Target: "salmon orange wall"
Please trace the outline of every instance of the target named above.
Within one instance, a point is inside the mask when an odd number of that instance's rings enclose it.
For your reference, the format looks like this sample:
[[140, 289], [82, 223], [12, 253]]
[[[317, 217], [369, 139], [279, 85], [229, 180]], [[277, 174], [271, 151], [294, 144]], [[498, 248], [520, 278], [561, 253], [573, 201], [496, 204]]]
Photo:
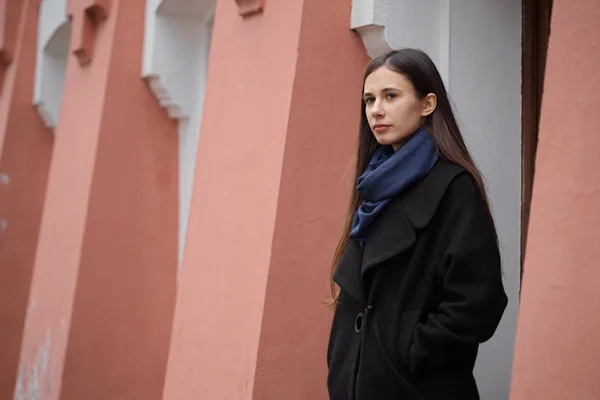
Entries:
[[[82, 66], [73, 54], [69, 54], [64, 94], [52, 161], [23, 341], [16, 398], [25, 398], [23, 393], [40, 393], [43, 399], [80, 400], [121, 399], [160, 400], [162, 395], [175, 301], [177, 264], [177, 127], [160, 106], [141, 77], [145, 0], [113, 0], [102, 4], [110, 4], [108, 18], [97, 25], [93, 39], [94, 49], [91, 63]], [[83, 5], [79, 0], [69, 0], [69, 7]], [[84, 18], [83, 7], [80, 14], [74, 14], [73, 18]]]
[[18, 372], [19, 352], [23, 332], [44, 201], [53, 142], [53, 133], [45, 127], [32, 104], [38, 17], [37, 0], [22, 0], [15, 15], [15, 1], [4, 2], [2, 6], [14, 10], [6, 15], [8, 25], [4, 32], [4, 39], [10, 51], [11, 63], [6, 66], [0, 98], [0, 280], [0, 385], [0, 399], [8, 399], [12, 396]]
[[531, 217], [526, 253], [511, 395], [511, 400], [552, 399], [600, 399], [600, 357], [600, 263], [600, 180], [598, 176], [600, 166], [597, 110], [600, 106], [600, 76], [597, 69], [600, 64], [600, 3], [594, 0], [554, 0], [535, 174]]

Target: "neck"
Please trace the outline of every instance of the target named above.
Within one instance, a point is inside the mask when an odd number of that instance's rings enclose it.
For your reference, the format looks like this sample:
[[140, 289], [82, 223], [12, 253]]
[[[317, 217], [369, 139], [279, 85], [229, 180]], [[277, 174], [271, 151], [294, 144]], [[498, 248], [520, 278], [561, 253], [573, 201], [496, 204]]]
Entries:
[[408, 136], [404, 138], [400, 141], [396, 143], [392, 144], [392, 147], [395, 153], [396, 152], [411, 138], [411, 137], [425, 127], [425, 125], [421, 125], [418, 129]]

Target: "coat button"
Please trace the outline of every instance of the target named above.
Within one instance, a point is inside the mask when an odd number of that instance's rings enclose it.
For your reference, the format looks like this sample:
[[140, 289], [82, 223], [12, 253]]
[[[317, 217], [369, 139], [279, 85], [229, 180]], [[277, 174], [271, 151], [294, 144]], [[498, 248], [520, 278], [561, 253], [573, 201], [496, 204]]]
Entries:
[[362, 312], [357, 315], [355, 320], [354, 327], [356, 333], [360, 333], [362, 329], [364, 320], [364, 316], [363, 312]]

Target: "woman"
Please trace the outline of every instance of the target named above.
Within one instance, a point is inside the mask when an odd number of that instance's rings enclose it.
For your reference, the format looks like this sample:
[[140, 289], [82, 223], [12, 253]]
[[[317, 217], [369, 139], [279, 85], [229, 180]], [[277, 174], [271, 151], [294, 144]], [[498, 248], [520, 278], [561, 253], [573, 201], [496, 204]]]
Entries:
[[364, 76], [362, 109], [356, 165], [357, 187], [352, 192], [347, 222], [332, 264], [332, 290], [335, 312], [328, 349], [328, 388], [331, 400], [422, 400], [479, 399], [473, 371], [479, 344], [489, 339], [496, 329], [507, 303], [503, 286], [497, 237], [482, 178], [462, 138], [440, 75], [431, 59], [420, 50], [402, 49], [375, 58], [368, 66]]

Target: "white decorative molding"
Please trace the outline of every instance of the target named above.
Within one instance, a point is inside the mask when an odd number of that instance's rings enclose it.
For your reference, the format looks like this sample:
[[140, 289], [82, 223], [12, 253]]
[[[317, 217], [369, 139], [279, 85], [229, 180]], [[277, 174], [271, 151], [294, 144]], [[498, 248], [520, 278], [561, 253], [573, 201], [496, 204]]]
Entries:
[[385, 1], [369, 0], [352, 0], [351, 23], [351, 28], [359, 33], [362, 38], [368, 55], [372, 58], [374, 58], [392, 49], [391, 45], [391, 41], [386, 35], [386, 22], [385, 13], [388, 12], [389, 2]]
[[385, 36], [385, 26], [373, 24], [369, 24], [356, 27], [355, 29], [361, 36], [368, 55], [373, 58], [392, 50]]
[[42, 0], [40, 5], [35, 80], [33, 103], [45, 124], [53, 130], [58, 122], [62, 100], [71, 33], [71, 24], [67, 16], [66, 0]]
[[179, 121], [179, 261], [182, 259], [188, 222], [201, 121], [215, 5], [215, 0], [146, 0], [146, 15], [144, 51], [142, 74], [160, 104], [171, 118]]
[[403, 0], [352, 0], [351, 28], [361, 35], [367, 53], [372, 59], [390, 50], [405, 47], [419, 48], [427, 52], [437, 65], [444, 80], [448, 83], [449, 45], [450, 41], [449, 32], [449, 0], [431, 0], [425, 1]]

